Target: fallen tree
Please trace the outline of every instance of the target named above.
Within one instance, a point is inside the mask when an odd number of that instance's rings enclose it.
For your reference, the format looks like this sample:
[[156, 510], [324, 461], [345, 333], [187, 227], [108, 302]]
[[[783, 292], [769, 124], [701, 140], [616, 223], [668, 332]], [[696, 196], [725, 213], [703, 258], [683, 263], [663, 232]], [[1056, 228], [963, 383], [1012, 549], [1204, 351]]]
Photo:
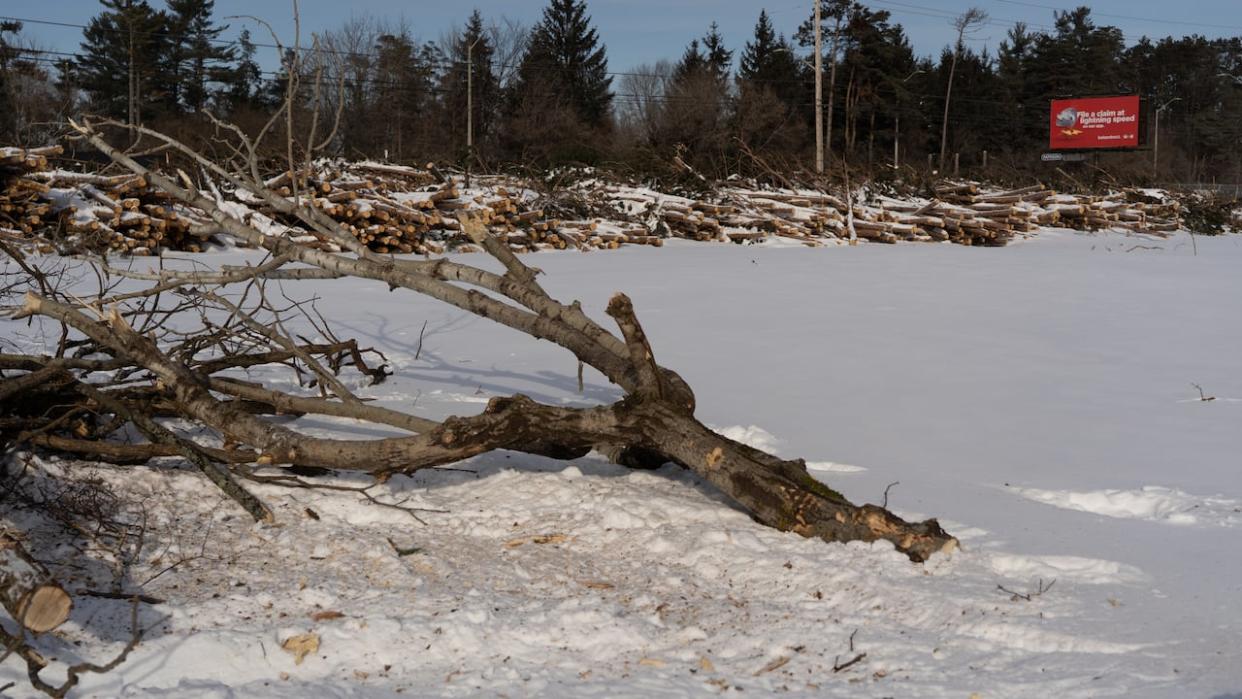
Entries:
[[[301, 200], [281, 197], [260, 177], [226, 169], [169, 137], [149, 132], [225, 181], [273, 204], [344, 247], [340, 254], [256, 230], [182, 176], [181, 183], [150, 169], [109, 143], [97, 125], [77, 125], [78, 135], [120, 165], [182, 203], [202, 209], [225, 232], [271, 253], [264, 265], [215, 273], [165, 271], [142, 276], [155, 284], [144, 290], [83, 301], [30, 290], [15, 318], [41, 315], [70, 327], [127, 373], [144, 370], [152, 379], [144, 391], [168, 411], [211, 428], [232, 443], [253, 449], [255, 463], [363, 471], [381, 478], [446, 464], [499, 448], [572, 458], [596, 449], [631, 465], [677, 462], [716, 486], [765, 525], [831, 541], [886, 539], [917, 562], [955, 543], [934, 521], [910, 523], [875, 505], [856, 506], [809, 475], [802, 461], [785, 461], [725, 438], [694, 419], [694, 392], [676, 373], [659, 365], [628, 297], [617, 293], [607, 310], [621, 332], [617, 336], [586, 315], [577, 302], [566, 304], [550, 296], [538, 282], [537, 274], [477, 220], [463, 215], [462, 229], [505, 267], [503, 275], [448, 259], [400, 260], [373, 252], [335, 222]], [[410, 415], [370, 408], [335, 379], [334, 372], [276, 324], [261, 322], [216, 292], [223, 287], [294, 278], [338, 278], [347, 276], [374, 280], [395, 288], [420, 293], [563, 347], [626, 391], [624, 399], [612, 405], [581, 409], [542, 405], [522, 395], [494, 399], [482, 414], [435, 423]], [[152, 339], [152, 328], [166, 325], [168, 313], [145, 301], [176, 291], [193, 310], [207, 307], [226, 312], [255, 339], [300, 361], [315, 375], [325, 394], [312, 405], [297, 397], [212, 376], [182, 345], [171, 351]], [[349, 441], [311, 437], [262, 418], [241, 405], [242, 399], [276, 408], [323, 412], [402, 427], [418, 434], [370, 441]], [[214, 462], [233, 461], [138, 423], [141, 408], [109, 406], [106, 390], [88, 387], [78, 375], [58, 389], [81, 396], [75, 401], [133, 422], [155, 443]], [[41, 372], [58, 360], [50, 357], [26, 359]]]
[[[9, 448], [37, 449], [86, 459], [130, 464], [172, 455], [188, 461], [257, 521], [271, 520], [271, 511], [247, 489], [246, 482], [289, 484], [307, 469], [366, 473], [378, 480], [452, 463], [493, 450], [511, 450], [561, 459], [579, 458], [594, 450], [628, 467], [654, 467], [671, 461], [697, 473], [762, 524], [826, 541], [886, 540], [917, 563], [958, 543], [933, 520], [909, 523], [883, 507], [855, 504], [811, 476], [802, 460], [785, 460], [724, 437], [695, 419], [695, 393], [677, 373], [660, 365], [629, 298], [618, 292], [606, 307], [616, 332], [588, 316], [577, 301], [566, 303], [551, 296], [538, 281], [539, 271], [526, 265], [478, 219], [462, 214], [460, 229], [504, 267], [501, 273], [449, 259], [399, 259], [377, 253], [303, 198], [281, 196], [263, 179], [251, 155], [229, 165], [212, 161], [172, 138], [151, 131], [144, 134], [199, 164], [211, 177], [263, 200], [339, 246], [339, 252], [257, 229], [224, 204], [218, 193], [200, 190], [184, 172], [176, 179], [149, 168], [108, 141], [100, 124], [75, 125], [78, 137], [172, 199], [205, 212], [217, 228], [268, 253], [258, 264], [207, 271], [160, 270], [144, 273], [113, 269], [106, 260], [90, 261], [89, 270], [100, 282], [91, 294], [39, 266], [50, 262], [27, 257], [11, 244], [2, 248], [20, 272], [8, 280], [7, 292], [22, 299], [9, 309], [12, 320], [43, 318], [62, 328], [54, 353], [1, 355], [0, 428]], [[376, 383], [388, 376], [381, 353], [335, 337], [326, 321], [305, 304], [273, 301], [266, 285], [285, 280], [333, 280], [348, 277], [373, 281], [395, 291], [421, 294], [563, 348], [624, 390], [616, 403], [580, 408], [544, 404], [522, 395], [494, 398], [481, 413], [434, 421], [406, 411], [375, 407], [352, 392], [340, 378], [344, 370], [360, 371]], [[316, 437], [269, 417], [320, 413], [401, 430], [405, 435], [363, 441]], [[234, 369], [287, 367], [302, 385], [318, 388], [319, 397], [305, 396], [240, 379]], [[297, 314], [331, 341], [312, 343], [290, 329]], [[121, 430], [138, 431], [147, 441], [123, 443], [114, 438]], [[0, 593], [6, 600], [21, 591], [0, 577]], [[238, 154], [253, 153], [252, 143], [239, 134]], [[224, 445], [215, 447], [203, 438], [202, 428]]]

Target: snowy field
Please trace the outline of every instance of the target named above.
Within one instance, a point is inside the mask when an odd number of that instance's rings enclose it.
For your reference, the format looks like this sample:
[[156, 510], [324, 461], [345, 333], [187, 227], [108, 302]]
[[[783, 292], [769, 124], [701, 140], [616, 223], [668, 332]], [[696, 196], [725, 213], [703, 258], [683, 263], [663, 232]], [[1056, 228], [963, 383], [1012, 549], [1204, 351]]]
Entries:
[[[698, 392], [700, 418], [734, 438], [811, 462], [818, 475], [855, 501], [887, 502], [905, 517], [938, 516], [963, 549], [916, 566], [885, 544], [826, 544], [760, 527], [684, 471], [630, 472], [591, 457], [567, 464], [502, 452], [387, 484], [376, 496], [442, 512], [420, 514], [427, 524], [349, 493], [255, 488], [278, 512], [277, 526], [255, 526], [193, 473], [175, 467], [123, 471], [71, 463], [49, 465], [102, 476], [152, 511], [149, 552], [127, 577], [167, 603], [144, 607], [142, 623], [153, 627], [130, 660], [111, 674], [89, 678], [75, 697], [232, 697], [550, 696], [555, 697], [809, 696], [862, 697], [1242, 697], [1242, 237], [1170, 240], [1051, 231], [1003, 250], [921, 245], [806, 248], [694, 244], [529, 256], [554, 296], [580, 299], [597, 319], [613, 290], [629, 292], [661, 363], [680, 372]], [[576, 362], [565, 352], [439, 304], [367, 282], [284, 285], [291, 297], [323, 293], [319, 307], [343, 335], [385, 350], [397, 375], [363, 394], [435, 417], [479, 411], [489, 397], [520, 392], [546, 402], [610, 402], [619, 392], [597, 375], [577, 394]], [[106, 659], [128, 636], [128, 603], [84, 597], [56, 639], [58, 659]], [[0, 669], [0, 684], [24, 697], [24, 673], [11, 658]], [[313, 632], [319, 645], [298, 663], [282, 642]], [[295, 424], [317, 432], [350, 434], [350, 426], [315, 417]], [[13, 340], [36, 343], [40, 329], [3, 324]], [[210, 265], [237, 261], [239, 252], [197, 256]], [[79, 586], [95, 584], [84, 569], [65, 573]], [[155, 504], [159, 493], [175, 493], [177, 508]]]

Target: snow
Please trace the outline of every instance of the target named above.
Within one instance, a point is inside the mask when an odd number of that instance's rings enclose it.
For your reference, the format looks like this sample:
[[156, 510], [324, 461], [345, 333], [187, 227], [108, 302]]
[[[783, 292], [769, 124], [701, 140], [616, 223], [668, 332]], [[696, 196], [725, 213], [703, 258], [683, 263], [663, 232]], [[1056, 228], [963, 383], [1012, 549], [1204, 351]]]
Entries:
[[1126, 490], [1111, 489], [1083, 492], [1042, 490], [1033, 488], [1016, 489], [1023, 497], [1057, 507], [1110, 517], [1139, 519], [1183, 525], [1210, 524], [1220, 526], [1242, 526], [1242, 500], [1219, 497], [1194, 496], [1180, 490], [1164, 487], [1148, 486], [1140, 489]]
[[[694, 476], [673, 467], [636, 473], [591, 456], [568, 463], [496, 452], [441, 470], [394, 479], [370, 492], [380, 501], [421, 508], [418, 518], [347, 492], [255, 488], [277, 513], [277, 525], [255, 526], [176, 459], [145, 470], [48, 464], [114, 483], [127, 507], [147, 506], [151, 543], [126, 578], [167, 603], [143, 608], [147, 638], [127, 663], [109, 675], [86, 677], [81, 697], [655, 696], [1192, 697], [1226, 699], [1242, 692], [1236, 649], [1242, 634], [1241, 435], [1242, 239], [1160, 240], [1047, 231], [1028, 241], [998, 250], [929, 245], [835, 247], [705, 246], [675, 241], [663, 248], [539, 254], [545, 288], [599, 317], [611, 291], [629, 292], [660, 362], [680, 372], [697, 391], [700, 419], [735, 439], [808, 461], [813, 473], [856, 501], [879, 502], [889, 484], [888, 503], [905, 517], [938, 516], [963, 549], [915, 566], [886, 543], [827, 544], [760, 527]], [[382, 406], [418, 408], [430, 417], [477, 412], [491, 396], [521, 392], [541, 401], [578, 405], [614, 400], [619, 392], [591, 371], [578, 395], [575, 363], [567, 353], [444, 306], [365, 281], [283, 283], [291, 298], [311, 296], [339, 333], [385, 350], [396, 375], [376, 388], [350, 375], [346, 383]], [[82, 596], [70, 622], [49, 641], [58, 659], [107, 659], [127, 638], [128, 603]], [[56, 342], [57, 325], [0, 325], [12, 343]], [[365, 434], [351, 421], [316, 418], [293, 422], [317, 433]], [[308, 632], [321, 643], [300, 665], [280, 644]], [[0, 683], [26, 697], [22, 672], [12, 657], [0, 667]], [[196, 255], [198, 262], [235, 265], [247, 252]], [[96, 585], [94, 569], [73, 574], [81, 587]], [[867, 657], [838, 673], [833, 668], [861, 653]], [[1201, 402], [1192, 382], [1220, 400]]]

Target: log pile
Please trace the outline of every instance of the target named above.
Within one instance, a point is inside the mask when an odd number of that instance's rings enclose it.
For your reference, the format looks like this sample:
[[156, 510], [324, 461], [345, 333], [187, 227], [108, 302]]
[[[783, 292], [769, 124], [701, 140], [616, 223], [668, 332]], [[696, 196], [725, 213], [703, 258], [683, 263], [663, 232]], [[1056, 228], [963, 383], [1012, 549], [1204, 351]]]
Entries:
[[1119, 229], [1150, 233], [1172, 232], [1180, 228], [1180, 205], [1178, 201], [1154, 192], [1130, 189], [1102, 196], [1088, 195], [1058, 194], [1039, 185], [1006, 192], [985, 192], [978, 183], [944, 183], [936, 189], [937, 198], [975, 212], [977, 216], [1009, 221], [1020, 232], [1051, 226], [1087, 231]]
[[58, 155], [62, 152], [58, 147], [37, 149], [0, 148], [0, 226], [10, 233], [27, 235], [44, 226], [52, 207], [45, 197], [48, 187], [28, 178], [31, 174], [48, 169], [48, 157]]
[[[1103, 196], [1059, 194], [1041, 185], [1001, 191], [973, 182], [944, 182], [935, 188], [931, 199], [874, 196], [850, 202], [826, 192], [723, 187], [712, 201], [669, 195], [645, 188], [593, 180], [570, 191], [601, 216], [565, 220], [547, 215], [539, 197], [521, 179], [506, 177], [479, 178], [468, 191], [460, 178], [448, 177], [431, 165], [419, 168], [368, 162], [321, 161], [308, 173], [280, 173], [263, 183], [280, 197], [308, 203], [339, 223], [376, 253], [429, 255], [477, 249], [461, 231], [458, 214], [466, 211], [517, 252], [557, 249], [611, 249], [626, 245], [662, 245], [667, 238], [744, 243], [779, 237], [814, 246], [857, 238], [872, 242], [943, 241], [972, 246], [1001, 246], [1046, 226], [1089, 231], [1116, 229], [1160, 233], [1177, 230], [1181, 226], [1179, 202], [1156, 191], [1126, 190]], [[20, 235], [72, 240], [79, 249], [103, 249], [134, 254], [154, 254], [164, 250], [200, 251], [215, 232], [205, 213], [175, 204], [136, 175], [86, 174], [50, 169], [49, 159], [61, 154], [58, 147], [39, 149], [0, 149], [0, 224]], [[256, 227], [330, 250], [337, 246], [253, 194], [235, 192], [228, 194]]]
[[61, 155], [62, 148], [54, 146], [40, 149], [0, 149], [0, 212], [7, 230], [29, 236], [38, 233], [44, 238], [71, 241], [68, 250], [104, 250], [137, 255], [154, 254], [163, 249], [197, 252], [205, 249], [211, 236], [203, 225], [207, 220], [205, 215], [177, 204], [165, 193], [148, 186], [143, 178], [128, 174], [113, 176], [49, 169], [49, 159]]
[[734, 187], [724, 190], [721, 203], [702, 202], [616, 186], [610, 188], [610, 195], [624, 203], [651, 211], [663, 222], [670, 236], [698, 240], [723, 240], [747, 242], [774, 236], [799, 240], [809, 245], [849, 238], [848, 213], [852, 213], [852, 227], [857, 238], [882, 243], [905, 241], [947, 241], [964, 245], [1003, 246], [1019, 235], [1031, 233], [1042, 227], [1061, 227], [1079, 230], [1125, 229], [1144, 232], [1165, 232], [1179, 229], [1179, 204], [1173, 199], [1153, 199], [1149, 193], [1133, 190], [1102, 197], [1059, 194], [1040, 185], [1007, 191], [985, 190], [979, 183], [941, 184], [931, 200], [901, 199], [882, 197], [865, 203], [855, 202], [850, 206], [842, 198], [821, 192], [750, 190]]
[[[374, 163], [333, 163], [295, 184], [290, 173], [283, 173], [265, 183], [283, 197], [301, 197], [349, 230], [376, 253], [437, 254], [450, 250], [473, 250], [473, 245], [461, 231], [458, 215], [461, 211], [482, 222], [491, 234], [504, 239], [515, 252], [528, 252], [546, 249], [612, 249], [624, 244], [662, 245], [663, 240], [643, 227], [606, 219], [562, 220], [546, 216], [520, 181], [503, 179], [466, 191], [460, 181], [438, 175], [432, 166], [422, 169]], [[287, 220], [269, 207], [259, 207], [259, 213], [305, 234], [292, 220]], [[331, 248], [333, 244], [319, 240], [321, 246]]]

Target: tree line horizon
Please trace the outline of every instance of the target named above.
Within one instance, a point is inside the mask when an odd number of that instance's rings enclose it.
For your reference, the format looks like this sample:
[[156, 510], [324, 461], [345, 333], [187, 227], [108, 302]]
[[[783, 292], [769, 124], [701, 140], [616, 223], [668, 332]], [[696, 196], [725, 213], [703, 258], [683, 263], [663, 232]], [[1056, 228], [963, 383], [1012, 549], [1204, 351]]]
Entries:
[[[782, 32], [760, 8], [751, 37], [741, 46], [728, 46], [708, 15], [702, 36], [691, 39], [678, 57], [613, 72], [585, 0], [549, 0], [538, 23], [528, 28], [505, 18], [485, 18], [478, 10], [438, 41], [420, 41], [408, 24], [376, 18], [351, 19], [330, 30], [303, 37], [295, 54], [287, 37], [278, 70], [264, 71], [255, 58], [261, 45], [248, 26], [234, 42], [220, 39], [227, 26], [215, 17], [214, 0], [168, 0], [159, 10], [146, 0], [100, 0], [100, 11], [84, 25], [81, 46], [74, 54], [41, 50], [22, 38], [20, 21], [0, 21], [0, 141], [31, 146], [54, 139], [67, 119], [87, 112], [159, 128], [193, 140], [209, 140], [214, 127], [205, 112], [257, 133], [286, 100], [293, 74], [294, 126], [341, 115], [329, 151], [342, 157], [471, 165], [479, 169], [548, 168], [567, 164], [605, 166], [644, 177], [666, 174], [675, 160], [715, 179], [759, 170], [808, 171], [815, 158], [813, 16]], [[821, 0], [827, 155], [883, 177], [906, 170], [1020, 179], [1047, 173], [1049, 106], [1053, 98], [1137, 94], [1147, 102], [1141, 131], [1154, 138], [1151, 115], [1161, 109], [1159, 161], [1146, 151], [1107, 154], [1077, 167], [1128, 182], [1242, 182], [1242, 38], [1142, 37], [1128, 46], [1122, 30], [1096, 21], [1088, 6], [1057, 12], [1046, 32], [1015, 23], [994, 52], [971, 48], [970, 34], [989, 19], [975, 9], [957, 18], [957, 40], [935, 56], [918, 57], [890, 12], [853, 0]], [[469, 121], [475, 147], [467, 149]]]

